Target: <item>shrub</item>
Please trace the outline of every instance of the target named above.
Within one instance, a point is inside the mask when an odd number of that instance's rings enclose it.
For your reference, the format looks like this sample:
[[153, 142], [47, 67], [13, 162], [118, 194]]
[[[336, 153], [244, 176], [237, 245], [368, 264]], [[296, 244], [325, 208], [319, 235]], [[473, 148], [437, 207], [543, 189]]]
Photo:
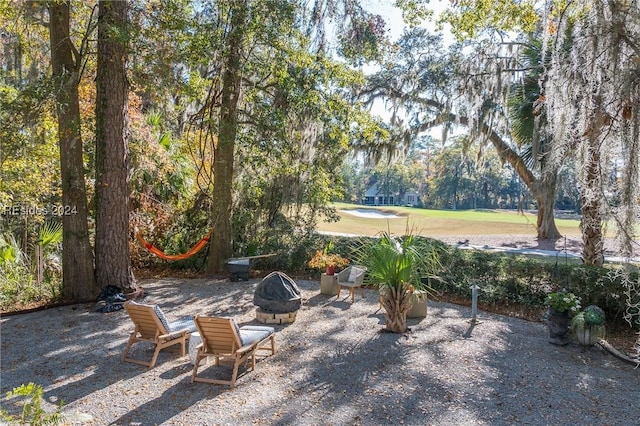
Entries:
[[24, 400], [21, 413], [19, 419], [9, 414], [5, 410], [0, 411], [0, 418], [8, 421], [11, 423], [19, 422], [19, 424], [28, 424], [36, 426], [43, 425], [55, 425], [60, 424], [63, 420], [61, 410], [64, 403], [61, 400], [56, 410], [52, 413], [47, 413], [42, 406], [43, 396], [44, 391], [42, 387], [31, 382], [26, 385], [22, 385], [7, 393], [6, 400], [22, 397]]
[[610, 265], [599, 267], [565, 263], [558, 263], [554, 259], [529, 257], [473, 250], [463, 250], [442, 245], [440, 257], [443, 267], [439, 273], [440, 281], [433, 284], [440, 292], [459, 297], [471, 299], [471, 285], [476, 282], [481, 289], [481, 302], [490, 305], [503, 305], [518, 304], [537, 309], [544, 309], [546, 297], [550, 293], [562, 290], [573, 293], [586, 304], [598, 305], [605, 313], [611, 323], [623, 323], [625, 313], [636, 328], [640, 328], [640, 291], [635, 290], [635, 283], [640, 282], [637, 268], [630, 271], [616, 265]]

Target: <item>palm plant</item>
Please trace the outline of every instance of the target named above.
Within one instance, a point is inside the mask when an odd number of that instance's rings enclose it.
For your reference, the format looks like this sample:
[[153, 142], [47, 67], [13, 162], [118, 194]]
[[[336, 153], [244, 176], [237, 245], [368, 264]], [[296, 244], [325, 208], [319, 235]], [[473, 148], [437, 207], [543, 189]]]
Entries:
[[433, 291], [429, 284], [430, 279], [434, 277], [439, 265], [439, 256], [433, 245], [428, 240], [416, 237], [410, 234], [400, 237], [394, 237], [385, 232], [375, 241], [361, 245], [356, 254], [359, 263], [367, 267], [369, 283], [380, 288], [381, 303], [385, 310], [386, 330], [395, 333], [404, 333], [407, 329], [406, 320], [408, 312], [412, 307], [411, 296], [417, 289], [428, 293]]
[[36, 270], [36, 280], [37, 284], [42, 284], [44, 277], [44, 273], [45, 269], [50, 269], [55, 270], [57, 269], [56, 265], [59, 263], [57, 255], [51, 252], [47, 253], [47, 250], [51, 251], [51, 248], [55, 247], [63, 240], [63, 228], [61, 222], [56, 222], [50, 221], [43, 224], [40, 228], [35, 248]]

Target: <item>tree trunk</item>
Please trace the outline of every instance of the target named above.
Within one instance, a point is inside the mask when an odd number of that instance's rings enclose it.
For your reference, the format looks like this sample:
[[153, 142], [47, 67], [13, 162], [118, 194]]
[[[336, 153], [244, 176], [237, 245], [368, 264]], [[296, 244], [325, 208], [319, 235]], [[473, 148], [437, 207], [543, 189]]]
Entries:
[[219, 132], [217, 144], [214, 149], [214, 186], [212, 195], [213, 199], [211, 215], [214, 231], [211, 241], [207, 264], [207, 273], [225, 273], [225, 261], [232, 255], [231, 226], [231, 217], [233, 198], [233, 180], [235, 143], [238, 125], [238, 106], [241, 95], [241, 62], [244, 33], [243, 27], [247, 13], [247, 2], [236, 1], [232, 7], [229, 33], [227, 43], [226, 60], [222, 80], [221, 108], [219, 118]]
[[[490, 141], [494, 147], [501, 161], [509, 163], [515, 170], [518, 175], [536, 199], [538, 205], [537, 226], [537, 239], [557, 239], [562, 236], [556, 227], [554, 215], [555, 200], [558, 170], [559, 165], [543, 165], [543, 169], [541, 173], [543, 177], [539, 179], [531, 172], [520, 155], [516, 152], [496, 133], [488, 126], [488, 125], [482, 124], [482, 132], [487, 135]], [[469, 125], [467, 117], [460, 117], [460, 122], [464, 125]]]
[[407, 314], [411, 308], [411, 295], [413, 292], [410, 286], [404, 284], [397, 288], [392, 286], [382, 287], [381, 292], [381, 301], [385, 311], [385, 329], [390, 332], [397, 333], [403, 333], [407, 331]]
[[602, 266], [604, 262], [604, 254], [602, 224], [603, 224], [602, 203], [602, 199], [600, 193], [602, 186], [602, 182], [600, 158], [600, 147], [597, 135], [600, 132], [596, 132], [586, 138], [583, 143], [585, 149], [583, 162], [584, 166], [584, 187], [581, 188], [582, 208], [582, 215], [580, 227], [582, 232], [583, 248], [582, 256], [584, 264], [589, 265]]
[[550, 173], [543, 173], [544, 177], [531, 186], [531, 191], [536, 199], [538, 209], [537, 214], [537, 221], [536, 226], [538, 239], [548, 239], [555, 240], [562, 237], [555, 223], [554, 211], [557, 183], [557, 178], [558, 174], [557, 171]]
[[82, 301], [95, 299], [99, 292], [94, 277], [93, 253], [89, 239], [88, 222], [88, 208], [84, 172], [83, 154], [80, 123], [81, 123], [78, 93], [80, 58], [70, 41], [70, 23], [69, 2], [49, 2], [48, 6], [52, 72], [56, 88], [56, 101], [62, 184], [63, 240], [63, 296], [67, 299]]
[[127, 47], [126, 40], [127, 2], [122, 0], [99, 1], [97, 70], [96, 81], [97, 92], [96, 105], [96, 234], [95, 242], [96, 258], [96, 281], [101, 289], [111, 285], [121, 288], [126, 294], [137, 290], [131, 266], [129, 248], [129, 205], [127, 111], [128, 82], [126, 76]]

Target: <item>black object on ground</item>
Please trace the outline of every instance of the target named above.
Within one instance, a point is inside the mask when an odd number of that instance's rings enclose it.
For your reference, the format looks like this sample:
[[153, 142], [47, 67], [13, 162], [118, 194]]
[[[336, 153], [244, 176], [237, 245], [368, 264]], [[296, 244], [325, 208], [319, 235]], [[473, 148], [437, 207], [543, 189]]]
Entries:
[[297, 311], [301, 305], [301, 292], [294, 280], [283, 273], [277, 271], [269, 274], [262, 280], [255, 290], [253, 303], [265, 311], [276, 313], [285, 313]]
[[119, 287], [113, 286], [108, 286], [103, 289], [97, 298], [97, 306], [96, 311], [102, 313], [107, 313], [112, 312], [123, 309], [123, 305], [127, 299], [125, 295]]
[[229, 271], [231, 281], [246, 281], [249, 279], [250, 259], [237, 259], [231, 258], [225, 262]]

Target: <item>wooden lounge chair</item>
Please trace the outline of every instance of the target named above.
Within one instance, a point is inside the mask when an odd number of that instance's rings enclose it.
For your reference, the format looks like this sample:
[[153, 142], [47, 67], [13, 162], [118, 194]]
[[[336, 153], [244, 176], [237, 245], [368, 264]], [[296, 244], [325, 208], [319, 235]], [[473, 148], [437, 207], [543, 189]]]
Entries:
[[[156, 305], [150, 305], [137, 303], [132, 301], [128, 301], [123, 305], [126, 311], [135, 325], [135, 329], [131, 332], [122, 357], [122, 361], [134, 363], [146, 366], [150, 368], [155, 366], [159, 352], [163, 349], [172, 345], [181, 344], [181, 355], [185, 356], [186, 340], [190, 337], [190, 333], [196, 330], [195, 325], [191, 319], [183, 320], [172, 322], [168, 322], [162, 310]], [[150, 362], [127, 357], [128, 353], [133, 344], [139, 342], [149, 342], [155, 345], [155, 350], [152, 358]]]
[[[251, 371], [255, 370], [256, 352], [263, 350], [275, 354], [274, 328], [262, 326], [244, 326], [240, 328], [233, 318], [196, 316], [194, 320], [200, 335], [202, 342], [198, 347], [192, 375], [192, 382], [196, 381], [219, 384], [226, 384], [233, 388], [238, 374], [238, 369], [241, 363], [247, 363], [251, 358]], [[204, 357], [214, 357], [214, 365], [219, 365], [220, 359], [233, 361], [233, 370], [231, 380], [223, 380], [206, 378], [197, 376], [200, 362]]]
[[337, 275], [338, 292], [337, 297], [339, 299], [342, 287], [348, 287], [350, 293], [352, 304], [354, 301], [355, 288], [359, 289], [362, 297], [364, 298], [364, 293], [362, 289], [365, 273], [367, 269], [365, 266], [357, 265], [351, 265], [339, 273]]

